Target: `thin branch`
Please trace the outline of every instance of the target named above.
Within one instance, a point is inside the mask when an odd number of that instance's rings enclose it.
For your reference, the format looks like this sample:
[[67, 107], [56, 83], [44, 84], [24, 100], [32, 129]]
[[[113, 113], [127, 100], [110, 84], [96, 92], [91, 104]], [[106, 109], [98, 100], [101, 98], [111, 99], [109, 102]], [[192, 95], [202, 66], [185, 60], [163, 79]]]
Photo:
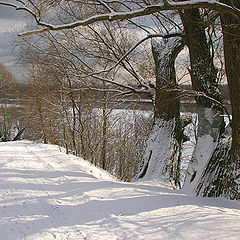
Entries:
[[25, 2], [24, 2], [21, 0], [17, 0], [15, 1], [19, 2], [25, 6], [26, 5]]
[[92, 86], [87, 86], [89, 87], [84, 87], [77, 89], [73, 89], [70, 91], [69, 90], [70, 89], [65, 89], [67, 90], [70, 92], [74, 92], [82, 91], [87, 90], [92, 90], [100, 92], [107, 92], [120, 93], [121, 95], [122, 91], [121, 90], [108, 88], [104, 89], [91, 87]]
[[[130, 54], [140, 45], [144, 42], [149, 39], [161, 37], [162, 38], [180, 37], [183, 37], [183, 34], [179, 32], [180, 33], [175, 33], [166, 35], [158, 34], [150, 34], [141, 40], [136, 44], [127, 52], [111, 67], [107, 69], [94, 73], [95, 74], [100, 74], [106, 72], [108, 72], [115, 68]], [[89, 75], [87, 76], [91, 76], [93, 75]]]
[[20, 6], [10, 3], [0, 1], [0, 5], [2, 5], [10, 7], [15, 8], [16, 11], [24, 11], [28, 13], [32, 16], [33, 16], [37, 24], [39, 24], [39, 19], [34, 12], [29, 9], [30, 8], [25, 7], [25, 4], [24, 2], [16, 0], [18, 2], [22, 3], [24, 6]]
[[39, 21], [38, 17], [30, 10], [25, 7], [17, 7], [16, 5], [0, 1], [0, 5], [4, 5], [15, 8], [17, 10], [27, 11], [35, 18], [37, 25], [44, 27], [44, 29], [39, 30], [35, 30], [24, 33], [21, 35], [29, 35], [44, 31], [47, 29], [55, 31], [66, 29], [72, 29], [80, 26], [84, 26], [98, 22], [102, 21], [125, 20], [148, 15], [161, 11], [172, 10], [178, 10], [198, 8], [205, 8], [212, 9], [216, 10], [220, 12], [227, 12], [231, 14], [240, 18], [240, 9], [236, 9], [236, 8], [226, 4], [213, 0], [205, 1], [207, 0], [197, 0], [193, 1], [186, 1], [178, 2], [168, 1], [167, 4], [163, 3], [154, 5], [150, 5], [143, 8], [126, 12], [117, 12], [113, 13], [113, 12], [106, 14], [99, 14], [82, 20], [67, 24], [59, 25], [53, 25], [45, 22]]
[[225, 106], [220, 102], [217, 100], [209, 96], [202, 92], [193, 90], [176, 89], [170, 89], [166, 91], [174, 91], [187, 94], [191, 96], [195, 96], [200, 97], [198, 96], [204, 97], [208, 99], [216, 104], [222, 108], [225, 112], [226, 113], [229, 120], [230, 126], [231, 124], [231, 118], [229, 113]]
[[[121, 63], [125, 70], [126, 70], [141, 84], [140, 78], [141, 79], [142, 79], [141, 76], [139, 76], [133, 68], [129, 61], [126, 60], [127, 65], [122, 61]], [[104, 39], [95, 29], [90, 26], [88, 26], [101, 40], [107, 48], [111, 50], [112, 54], [119, 60], [119, 58], [115, 51]], [[111, 37], [114, 41], [116, 45], [119, 49], [119, 52], [122, 52], [120, 47], [112, 33], [107, 26], [105, 26], [108, 31], [108, 32], [111, 36]], [[90, 74], [86, 76], [88, 76], [92, 75]], [[127, 66], [128, 64], [129, 66], [129, 67]], [[93, 73], [91, 74], [96, 74], [94, 73]]]
[[213, 98], [206, 95], [205, 93], [201, 92], [197, 92], [197, 95], [200, 96], [204, 97], [215, 103], [223, 109], [227, 115], [227, 116], [229, 120], [230, 125], [233, 125], [230, 123], [232, 123], [230, 115], [228, 111], [224, 105], [220, 102]]
[[[150, 91], [149, 90], [141, 89], [137, 89], [128, 85], [122, 83], [116, 82], [112, 80], [102, 77], [95, 75], [90, 76], [94, 78], [95, 78], [103, 82], [109, 83], [115, 85], [119, 87], [124, 88], [129, 90], [129, 92], [136, 93], [150, 93]], [[77, 77], [77, 75], [74, 76]]]
[[104, 1], [98, 0], [97, 0], [100, 4], [106, 8], [110, 13], [114, 13], [114, 12]]

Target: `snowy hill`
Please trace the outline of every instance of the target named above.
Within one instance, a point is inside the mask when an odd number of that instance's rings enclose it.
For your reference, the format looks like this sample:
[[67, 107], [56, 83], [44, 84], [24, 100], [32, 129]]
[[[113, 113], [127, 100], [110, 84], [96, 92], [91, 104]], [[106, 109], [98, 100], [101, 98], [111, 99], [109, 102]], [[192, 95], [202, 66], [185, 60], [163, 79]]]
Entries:
[[64, 153], [60, 148], [50, 145], [37, 144], [26, 141], [0, 143], [0, 240], [79, 240], [84, 239], [95, 240], [105, 240], [125, 239], [130, 240], [147, 239], [168, 240], [181, 239], [186, 240], [209, 239], [240, 239], [240, 203], [221, 199], [203, 199], [190, 196], [180, 191], [172, 190], [169, 186], [155, 182], [148, 182], [126, 183], [116, 181], [107, 173], [92, 166], [84, 160]]

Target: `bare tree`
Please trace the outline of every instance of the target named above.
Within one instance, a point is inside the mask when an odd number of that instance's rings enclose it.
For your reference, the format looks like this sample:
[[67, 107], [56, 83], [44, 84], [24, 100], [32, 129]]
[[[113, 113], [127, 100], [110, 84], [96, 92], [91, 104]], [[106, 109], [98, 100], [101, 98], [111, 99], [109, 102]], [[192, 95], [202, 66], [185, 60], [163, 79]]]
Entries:
[[8, 141], [12, 140], [18, 136], [20, 135], [23, 130], [19, 128], [18, 120], [18, 116], [19, 112], [15, 102], [11, 103], [11, 100], [16, 99], [18, 93], [17, 82], [11, 73], [0, 63], [0, 137], [1, 141]]
[[[36, 30], [31, 30], [21, 35], [28, 35], [51, 31], [57, 31], [69, 29], [75, 29], [78, 27], [89, 26], [95, 24], [100, 24], [104, 21], [126, 20], [136, 25], [148, 35], [140, 41], [127, 52], [123, 53], [122, 57], [111, 66], [101, 71], [92, 68], [85, 77], [90, 76], [105, 82], [114, 84], [119, 87], [126, 89], [126, 92], [147, 92], [151, 93], [152, 89], [149, 85], [144, 83], [143, 79], [138, 78], [141, 88], [139, 89], [126, 84], [108, 79], [101, 76], [103, 72], [111, 71], [124, 61], [135, 48], [148, 39], [156, 37], [166, 37], [166, 34], [160, 34], [153, 28], [144, 26], [144, 24], [138, 24], [134, 18], [145, 16], [154, 17], [159, 14], [161, 15], [163, 11], [170, 10], [185, 10], [201, 8], [205, 8], [218, 11], [222, 16], [222, 20], [224, 33], [225, 59], [232, 104], [233, 123], [232, 126], [233, 131], [232, 138], [233, 136], [230, 158], [234, 164], [232, 175], [239, 171], [239, 167], [237, 164], [239, 157], [239, 119], [237, 109], [239, 86], [233, 83], [232, 78], [239, 75], [234, 70], [230, 71], [232, 65], [229, 60], [233, 57], [237, 67], [238, 57], [233, 52], [237, 49], [234, 44], [229, 44], [230, 40], [227, 36], [235, 34], [237, 38], [232, 38], [238, 42], [238, 35], [234, 28], [228, 27], [239, 23], [240, 15], [239, 6], [236, 1], [185, 1], [174, 2], [165, 0], [161, 2], [157, 1], [80, 1], [82, 2], [68, 0], [70, 1], [52, 1], [50, 5], [44, 1], [27, 1], [24, 5], [24, 1], [20, 1], [21, 7], [1, 1], [0, 4], [5, 5], [28, 12], [35, 20], [35, 21], [40, 28]], [[51, 11], [57, 13], [63, 12], [63, 16], [68, 13], [73, 6], [78, 6], [77, 10], [74, 14], [73, 20], [69, 22], [69, 17], [65, 23], [64, 18], [57, 18], [58, 14], [54, 15], [53, 23], [48, 23], [45, 13]], [[176, 37], [179, 33], [172, 33], [171, 29], [166, 29], [167, 37]], [[236, 182], [235, 192], [239, 192], [237, 182], [238, 174], [234, 179], [234, 185]], [[231, 195], [231, 183], [227, 188], [230, 193], [224, 195]], [[210, 61], [209, 66], [214, 74], [214, 69]], [[161, 19], [158, 17], [153, 20], [161, 23]], [[210, 81], [210, 86], [215, 85], [215, 81]], [[209, 96], [203, 93], [207, 98], [212, 98], [211, 93]], [[238, 194], [234, 194], [234, 198], [239, 199]], [[170, 21], [173, 27], [175, 23]], [[230, 72], [236, 73], [232, 76]], [[214, 102], [219, 101], [213, 98]], [[164, 24], [160, 24], [164, 28]], [[156, 100], [160, 96], [156, 96]], [[167, 16], [163, 16], [165, 19]]]

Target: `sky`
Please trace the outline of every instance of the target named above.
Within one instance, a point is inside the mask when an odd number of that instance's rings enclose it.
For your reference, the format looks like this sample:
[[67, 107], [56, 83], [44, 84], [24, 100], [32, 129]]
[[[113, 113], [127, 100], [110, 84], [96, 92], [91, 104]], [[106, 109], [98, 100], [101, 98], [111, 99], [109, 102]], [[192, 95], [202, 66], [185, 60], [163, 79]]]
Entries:
[[12, 72], [16, 79], [20, 81], [23, 81], [23, 71], [22, 67], [18, 64], [16, 62], [15, 57], [13, 51], [12, 37], [11, 35], [13, 31], [20, 31], [19, 29], [24, 26], [24, 14], [8, 7], [2, 6], [0, 6], [0, 62], [11, 72]]
[[[21, 29], [24, 25], [25, 20], [23, 12], [17, 11], [14, 9], [9, 7], [3, 6], [0, 5], [0, 63], [1, 63], [14, 75], [16, 79], [20, 81], [24, 81], [24, 72], [23, 67], [19, 66], [21, 65], [16, 63], [16, 57], [13, 51], [13, 32], [15, 33], [22, 32]], [[8, 1], [11, 2], [11, 0]]]

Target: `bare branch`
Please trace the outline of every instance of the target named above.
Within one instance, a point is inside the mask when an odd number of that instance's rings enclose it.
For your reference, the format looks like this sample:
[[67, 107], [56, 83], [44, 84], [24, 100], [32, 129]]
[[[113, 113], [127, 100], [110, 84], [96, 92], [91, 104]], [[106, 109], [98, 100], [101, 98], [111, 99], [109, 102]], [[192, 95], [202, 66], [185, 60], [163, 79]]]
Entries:
[[126, 20], [138, 17], [149, 15], [160, 11], [173, 10], [180, 10], [196, 8], [205, 8], [212, 9], [216, 10], [220, 12], [227, 12], [240, 18], [240, 9], [236, 9], [236, 8], [226, 4], [221, 3], [215, 0], [195, 0], [193, 1], [183, 1], [179, 2], [167, 1], [167, 3], [163, 3], [154, 5], [149, 5], [140, 9], [123, 12], [112, 12], [107, 14], [103, 14], [95, 15], [86, 19], [67, 24], [59, 25], [53, 25], [45, 22], [39, 21], [38, 17], [29, 9], [26, 7], [19, 7], [13, 4], [0, 1], [0, 5], [4, 5], [15, 8], [16, 10], [20, 10], [25, 11], [31, 14], [35, 18], [37, 25], [44, 27], [44, 29], [30, 31], [21, 35], [28, 35], [50, 30], [55, 31], [66, 29], [72, 29], [81, 26], [86, 26], [98, 22], [103, 21]]
[[29, 8], [25, 7], [25, 4], [24, 2], [20, 0], [15, 0], [18, 2], [22, 3], [24, 6], [20, 6], [10, 3], [0, 1], [0, 5], [2, 5], [10, 7], [15, 8], [16, 11], [24, 11], [28, 13], [32, 16], [33, 16], [37, 24], [39, 24], [39, 19], [34, 12], [32, 12]]
[[114, 12], [104, 1], [98, 0], [99, 3], [107, 9], [110, 13], [114, 13]]
[[[166, 35], [158, 34], [150, 34], [141, 40], [136, 44], [127, 52], [120, 58], [118, 62], [117, 62], [111, 67], [107, 69], [100, 71], [96, 73], [93, 74], [100, 74], [106, 72], [108, 72], [117, 67], [127, 56], [131, 53], [140, 45], [144, 42], [149, 39], [156, 38], [160, 38], [158, 37], [164, 38], [179, 37], [183, 37], [183, 35], [180, 31], [179, 33], [175, 33]], [[93, 76], [91, 75], [90, 75], [88, 76]]]
[[223, 109], [227, 115], [227, 116], [229, 120], [230, 126], [231, 124], [231, 118], [229, 113], [225, 106], [220, 102], [217, 100], [209, 96], [202, 92], [193, 90], [176, 89], [170, 89], [166, 91], [174, 91], [182, 93], [184, 93], [184, 95], [187, 95], [197, 97], [204, 97], [208, 99], [219, 106], [219, 107]]

